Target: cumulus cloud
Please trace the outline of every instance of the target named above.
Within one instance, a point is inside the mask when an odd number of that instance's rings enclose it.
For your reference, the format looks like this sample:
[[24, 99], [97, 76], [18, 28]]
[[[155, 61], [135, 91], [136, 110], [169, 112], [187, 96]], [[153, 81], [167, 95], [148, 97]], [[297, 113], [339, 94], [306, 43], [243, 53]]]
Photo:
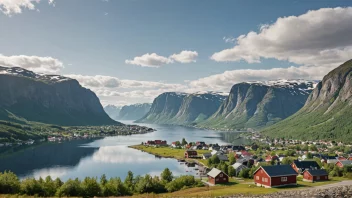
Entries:
[[[39, 3], [41, 1], [39, 0], [0, 0], [0, 11], [4, 13], [6, 15], [10, 16], [14, 14], [18, 14], [22, 13], [22, 9], [36, 10], [35, 9], [35, 3]], [[51, 5], [55, 6], [55, 1], [53, 0], [48, 0], [48, 3]]]
[[5, 56], [1, 54], [0, 55], [0, 65], [4, 66], [15, 67], [20, 67], [37, 72], [44, 73], [56, 73], [60, 71], [60, 70], [64, 68], [63, 63], [57, 59], [50, 57], [29, 56], [24, 55], [10, 56]]
[[120, 87], [122, 83], [121, 83], [120, 79], [119, 79], [115, 77], [98, 75], [93, 76], [79, 75], [64, 75], [66, 76], [75, 79], [80, 82], [81, 85], [86, 87], [89, 88], [116, 88]]
[[125, 63], [128, 64], [138, 65], [144, 67], [153, 67], [157, 68], [163, 65], [170, 64], [176, 62], [183, 63], [187, 63], [196, 62], [196, 58], [198, 57], [198, 53], [195, 51], [190, 51], [184, 50], [177, 54], [174, 54], [168, 57], [161, 56], [155, 53], [151, 53], [151, 54], [148, 53], [138, 57], [134, 57], [134, 59], [132, 60], [126, 60]]
[[279, 18], [272, 24], [261, 25], [259, 32], [249, 32], [248, 34], [237, 37], [236, 44], [233, 48], [223, 50], [212, 55], [210, 58], [216, 61], [238, 61], [243, 60], [249, 63], [259, 63], [262, 58], [272, 58], [289, 61], [300, 65], [309, 66], [319, 66], [334, 67], [349, 59], [352, 55], [352, 40], [348, 38], [352, 33], [352, 7], [343, 8], [338, 7], [336, 8], [324, 8], [317, 10], [308, 12], [299, 16], [292, 16]]
[[184, 50], [186, 51], [182, 51], [178, 54], [174, 54], [170, 56], [170, 58], [178, 62], [183, 63], [187, 63], [196, 62], [196, 58], [198, 57], [198, 53], [195, 51], [190, 51]]
[[134, 59], [132, 60], [126, 60], [125, 63], [128, 64], [138, 65], [144, 67], [159, 67], [163, 65], [172, 63], [173, 61], [170, 59], [169, 58], [158, 55], [155, 53], [150, 53], [152, 54], [147, 53], [139, 57], [134, 57]]

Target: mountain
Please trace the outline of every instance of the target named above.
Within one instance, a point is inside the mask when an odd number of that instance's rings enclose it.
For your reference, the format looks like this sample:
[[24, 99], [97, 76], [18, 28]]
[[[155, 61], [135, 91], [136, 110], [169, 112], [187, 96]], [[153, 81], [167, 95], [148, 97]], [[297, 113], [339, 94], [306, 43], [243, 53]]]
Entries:
[[316, 140], [319, 139], [328, 139], [346, 142], [348, 141], [352, 141], [352, 121], [351, 123], [352, 111], [352, 60], [349, 60], [326, 75], [309, 96], [303, 108], [292, 116], [264, 130], [263, 133], [269, 136], [276, 137], [281, 137]]
[[144, 104], [139, 104], [127, 105], [122, 107], [119, 113], [119, 120], [136, 120], [141, 118], [148, 113], [151, 107], [151, 104], [149, 103], [142, 103]]
[[16, 67], [9, 68], [0, 66], [0, 120], [15, 121], [19, 121], [15, 117], [31, 121], [67, 126], [78, 125], [97, 125], [120, 124], [109, 117], [105, 112], [94, 92], [82, 87], [76, 80], [61, 76], [55, 75], [49, 75], [37, 74], [31, 71]]
[[141, 119], [136, 122], [142, 122], [164, 124], [193, 125], [198, 122], [202, 121], [206, 119], [215, 112], [225, 98], [226, 97], [218, 93], [210, 92], [201, 92], [189, 94], [183, 93], [167, 92], [162, 94], [155, 98], [149, 112]]
[[251, 128], [256, 129], [269, 126], [279, 121], [284, 119], [298, 111], [304, 104], [306, 100], [316, 83], [312, 81], [298, 80], [276, 80], [278, 81], [255, 82], [247, 82], [236, 84], [233, 86], [227, 99], [223, 102], [217, 111], [208, 119], [204, 122], [200, 123], [199, 126], [202, 127], [224, 130], [245, 130]]
[[113, 120], [118, 120], [119, 118], [119, 114], [121, 110], [122, 107], [112, 105], [108, 105], [104, 107], [105, 112], [111, 117], [109, 118], [115, 119]]

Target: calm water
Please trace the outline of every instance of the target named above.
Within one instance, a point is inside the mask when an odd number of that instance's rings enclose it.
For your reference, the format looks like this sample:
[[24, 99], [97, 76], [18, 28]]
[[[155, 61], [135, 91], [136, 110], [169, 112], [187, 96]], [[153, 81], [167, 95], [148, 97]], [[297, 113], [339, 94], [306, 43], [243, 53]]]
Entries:
[[[204, 141], [207, 143], [213, 143], [226, 144], [219, 132], [176, 126], [157, 125], [149, 124], [142, 124], [157, 129], [157, 131], [152, 133], [138, 135], [126, 136], [107, 137], [102, 139], [88, 140], [78, 140], [60, 143], [47, 143], [0, 156], [0, 171], [9, 170], [13, 171], [21, 177], [33, 177], [37, 178], [49, 175], [54, 178], [59, 177], [63, 180], [70, 178], [83, 178], [87, 176], [100, 177], [103, 173], [110, 177], [119, 177], [124, 178], [130, 169], [136, 175], [142, 175], [146, 174], [159, 175], [166, 166], [176, 175], [195, 174], [194, 168], [188, 168], [178, 162], [174, 159], [159, 159], [152, 155], [126, 147], [132, 145], [139, 144], [148, 140], [160, 139], [169, 141], [168, 143], [179, 140], [185, 137], [187, 141]], [[130, 124], [131, 122], [121, 121]]]

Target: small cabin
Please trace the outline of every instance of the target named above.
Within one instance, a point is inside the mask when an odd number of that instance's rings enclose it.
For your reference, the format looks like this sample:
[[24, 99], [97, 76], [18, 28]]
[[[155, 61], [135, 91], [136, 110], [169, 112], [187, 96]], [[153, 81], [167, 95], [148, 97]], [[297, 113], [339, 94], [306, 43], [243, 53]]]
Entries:
[[184, 154], [185, 158], [197, 158], [198, 156], [198, 155], [197, 151], [193, 150], [187, 150], [187, 152], [186, 150]]
[[329, 180], [327, 171], [324, 169], [319, 169], [317, 170], [305, 170], [303, 173], [303, 181], [312, 182], [325, 181]]
[[228, 183], [229, 181], [229, 176], [220, 170], [215, 168], [214, 168], [207, 174], [208, 176], [208, 182], [215, 185], [217, 184], [221, 184]]
[[254, 181], [257, 186], [262, 186], [266, 188], [277, 187], [295, 185], [297, 185], [297, 172], [289, 165], [277, 165], [275, 166], [262, 166], [257, 169], [254, 173]]

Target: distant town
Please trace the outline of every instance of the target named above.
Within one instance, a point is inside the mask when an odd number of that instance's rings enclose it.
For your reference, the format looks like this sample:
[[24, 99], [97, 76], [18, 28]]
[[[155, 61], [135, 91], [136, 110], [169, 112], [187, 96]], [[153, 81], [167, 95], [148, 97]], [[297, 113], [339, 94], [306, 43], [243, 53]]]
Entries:
[[254, 132], [248, 132], [241, 137], [253, 140], [250, 145], [231, 145], [207, 144], [203, 141], [191, 142], [187, 142], [184, 138], [180, 141], [176, 141], [169, 143], [165, 140], [148, 140], [140, 145], [130, 147], [153, 154], [159, 157], [171, 157], [186, 165], [194, 165], [188, 167], [195, 167], [196, 173], [205, 184], [212, 186], [219, 184], [225, 184], [230, 182], [232, 178], [252, 179], [251, 184], [267, 188], [290, 186], [297, 186], [298, 182], [307, 182], [311, 183], [332, 181], [335, 177], [345, 178], [347, 179], [352, 178], [352, 145], [346, 144], [339, 142], [318, 140], [316, 141], [304, 141], [289, 139], [271, 139]]
[[87, 126], [69, 127], [65, 127], [61, 128], [56, 131], [42, 132], [43, 138], [34, 140], [33, 139], [25, 140], [14, 140], [11, 142], [0, 142], [0, 147], [8, 147], [22, 145], [31, 145], [35, 143], [43, 142], [47, 141], [52, 142], [57, 142], [68, 141], [76, 139], [85, 139], [103, 137], [109, 136], [128, 135], [139, 134], [143, 134], [155, 131], [155, 129], [143, 126], [133, 125], [124, 125], [120, 126], [114, 125], [110, 125], [106, 126]]

